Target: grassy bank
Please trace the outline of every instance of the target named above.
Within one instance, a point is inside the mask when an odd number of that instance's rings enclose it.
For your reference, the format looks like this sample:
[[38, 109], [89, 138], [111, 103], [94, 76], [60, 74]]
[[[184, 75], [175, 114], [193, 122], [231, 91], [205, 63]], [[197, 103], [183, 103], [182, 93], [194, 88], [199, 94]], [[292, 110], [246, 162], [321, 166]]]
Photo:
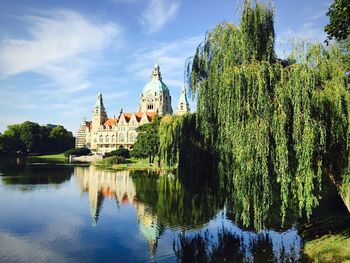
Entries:
[[44, 159], [53, 159], [64, 160], [68, 158], [64, 156], [64, 153], [62, 153], [60, 154], [44, 155], [32, 156], [29, 158]]
[[310, 258], [312, 262], [318, 262], [322, 263], [327, 262], [350, 262], [350, 238], [345, 236], [341, 234], [337, 234], [335, 235], [326, 235], [314, 240], [306, 242], [304, 250], [304, 253]]
[[152, 164], [148, 163], [148, 158], [144, 159], [140, 159], [132, 158], [126, 159], [124, 163], [115, 164], [115, 159], [112, 157], [108, 157], [98, 162], [94, 165], [104, 167], [110, 169], [121, 170], [125, 169], [142, 170], [171, 170], [175, 168], [174, 166], [171, 167], [162, 165], [161, 167], [158, 167], [158, 160], [157, 160]]
[[311, 262], [350, 262], [350, 216], [334, 216], [330, 215], [330, 216], [313, 220], [313, 222], [303, 228], [301, 233], [304, 238], [304, 253]]

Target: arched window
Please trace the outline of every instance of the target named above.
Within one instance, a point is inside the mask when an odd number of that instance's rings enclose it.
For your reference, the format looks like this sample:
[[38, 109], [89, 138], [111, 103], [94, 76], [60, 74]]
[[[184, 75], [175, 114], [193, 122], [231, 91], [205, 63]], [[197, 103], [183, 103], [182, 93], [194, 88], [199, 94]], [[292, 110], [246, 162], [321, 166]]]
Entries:
[[183, 110], [183, 103], [181, 103], [180, 106], [180, 110]]
[[111, 142], [115, 142], [115, 136], [113, 134], [111, 137]]
[[95, 144], [97, 141], [96, 137], [94, 140]]
[[104, 136], [100, 135], [99, 140], [99, 142], [103, 142], [103, 137]]
[[108, 143], [109, 142], [109, 138], [108, 134], [105, 138], [105, 142]]
[[125, 138], [125, 137], [123, 133], [122, 133], [120, 134], [119, 135], [119, 142], [124, 142]]

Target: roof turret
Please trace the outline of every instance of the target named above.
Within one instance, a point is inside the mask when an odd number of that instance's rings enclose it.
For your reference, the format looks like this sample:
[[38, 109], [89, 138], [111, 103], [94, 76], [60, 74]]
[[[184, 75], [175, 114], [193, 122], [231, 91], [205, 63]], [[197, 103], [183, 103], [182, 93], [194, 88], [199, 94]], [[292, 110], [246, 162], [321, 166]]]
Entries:
[[158, 94], [166, 92], [168, 89], [166, 85], [162, 82], [162, 78], [159, 65], [156, 63], [153, 68], [152, 72], [151, 79], [144, 87], [142, 91], [142, 95], [144, 95], [148, 93], [155, 94], [157, 93]]

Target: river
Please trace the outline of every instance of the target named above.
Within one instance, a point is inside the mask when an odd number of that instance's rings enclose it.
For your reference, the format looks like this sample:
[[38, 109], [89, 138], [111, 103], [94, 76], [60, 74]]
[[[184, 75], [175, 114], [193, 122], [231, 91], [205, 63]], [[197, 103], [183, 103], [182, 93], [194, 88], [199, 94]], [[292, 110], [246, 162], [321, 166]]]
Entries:
[[7, 159], [0, 161], [0, 262], [196, 262], [219, 262], [226, 260], [233, 262], [293, 262], [301, 260], [302, 241], [294, 224], [283, 228], [279, 227], [266, 229], [258, 233], [250, 229], [241, 228], [235, 224], [223, 205], [217, 201], [215, 193], [206, 192], [196, 193], [186, 190], [174, 174], [168, 172], [158, 173], [147, 171], [119, 171], [99, 170], [93, 166], [85, 165], [74, 165], [63, 163], [51, 163], [43, 161], [30, 161], [19, 159]]

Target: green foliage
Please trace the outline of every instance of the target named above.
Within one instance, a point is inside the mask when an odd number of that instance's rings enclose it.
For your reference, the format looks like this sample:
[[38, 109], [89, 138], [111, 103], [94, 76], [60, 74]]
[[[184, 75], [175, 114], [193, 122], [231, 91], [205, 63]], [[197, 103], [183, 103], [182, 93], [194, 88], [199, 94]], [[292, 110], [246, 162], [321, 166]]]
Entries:
[[2, 134], [4, 135], [0, 135], [0, 153], [11, 153], [9, 154], [16, 153], [22, 153], [26, 151], [24, 143], [16, 137], [8, 135], [9, 134]]
[[[179, 168], [190, 157], [189, 153], [195, 148], [202, 153], [209, 153], [215, 162], [222, 192], [227, 194], [229, 203], [234, 207], [236, 219], [246, 226], [253, 225], [257, 229], [263, 228], [268, 219], [269, 212], [275, 204], [281, 207], [282, 223], [286, 216], [288, 209], [296, 209], [301, 217], [303, 213], [309, 218], [313, 207], [318, 204], [317, 198], [322, 176], [326, 173], [332, 173], [339, 181], [349, 177], [350, 161], [349, 149], [350, 145], [350, 105], [349, 84], [345, 74], [346, 69], [342, 61], [342, 55], [338, 47], [332, 46], [327, 50], [319, 45], [305, 47], [305, 51], [292, 58], [294, 63], [284, 63], [276, 58], [273, 48], [274, 39], [273, 18], [273, 11], [268, 7], [255, 2], [253, 6], [246, 0], [239, 28], [229, 23], [222, 23], [208, 33], [205, 40], [197, 49], [188, 73], [191, 91], [197, 100], [197, 111], [195, 124], [188, 125], [189, 116], [162, 122], [160, 129], [160, 151], [164, 160], [169, 163], [179, 161]], [[273, 196], [276, 192], [281, 197], [279, 202]], [[192, 167], [196, 161], [192, 158]]]
[[59, 125], [52, 129], [50, 133], [50, 136], [52, 148], [55, 152], [59, 153], [64, 152], [71, 148], [74, 144], [73, 137], [72, 133], [67, 131], [64, 127]]
[[350, 2], [347, 0], [334, 0], [327, 13], [330, 19], [330, 24], [326, 25], [325, 30], [328, 35], [328, 40], [330, 40], [334, 38], [339, 41], [340, 40], [345, 40], [350, 34]]
[[200, 227], [207, 223], [210, 219], [214, 218], [216, 214], [222, 207], [223, 203], [214, 192], [212, 192], [208, 189], [201, 188], [200, 191], [196, 191], [187, 189], [182, 185], [178, 177], [169, 176], [165, 174], [159, 176], [151, 172], [133, 171], [129, 173], [132, 177], [135, 187], [137, 200], [150, 208], [153, 213], [157, 215], [158, 223], [164, 226], [171, 227], [180, 227], [186, 229], [196, 227]]
[[126, 158], [130, 158], [130, 152], [129, 150], [124, 148], [119, 148], [121, 149], [114, 150], [105, 154], [106, 157], [112, 156], [116, 156]]
[[25, 153], [39, 153], [43, 154], [56, 153], [60, 153], [69, 149], [74, 146], [74, 141], [72, 133], [68, 131], [61, 126], [58, 126], [52, 129], [45, 126], [41, 126], [35, 122], [26, 121], [25, 123], [19, 124], [10, 125], [4, 133], [4, 134], [0, 140], [0, 148], [3, 152], [10, 153], [20, 152]]
[[101, 160], [97, 161], [96, 165], [99, 166], [110, 166], [116, 164], [123, 164], [128, 163], [130, 162], [123, 157], [121, 156], [109, 156], [107, 157], [106, 157]]
[[148, 157], [150, 163], [154, 163], [154, 159], [159, 153], [159, 138], [158, 134], [160, 119], [157, 115], [154, 120], [150, 123], [139, 126], [136, 130], [138, 132], [137, 139], [135, 143], [131, 152], [131, 156], [137, 158], [144, 158]]
[[81, 156], [90, 154], [91, 153], [90, 149], [86, 148], [82, 147], [84, 148], [74, 148], [69, 150], [64, 153], [65, 156], [68, 157], [71, 155], [77, 156]]

